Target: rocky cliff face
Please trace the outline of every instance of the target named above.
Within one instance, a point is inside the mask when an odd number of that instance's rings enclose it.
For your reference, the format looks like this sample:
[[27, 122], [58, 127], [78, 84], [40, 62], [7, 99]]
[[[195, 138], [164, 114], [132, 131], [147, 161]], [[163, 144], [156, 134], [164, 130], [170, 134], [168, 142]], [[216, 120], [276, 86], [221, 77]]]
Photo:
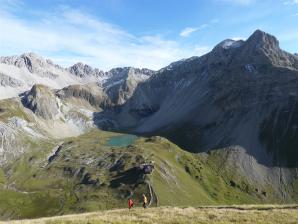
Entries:
[[[110, 108], [115, 106], [124, 104], [133, 94], [138, 84], [142, 83], [152, 75], [154, 71], [146, 69], [139, 69], [128, 67], [123, 68], [116, 68], [101, 74], [102, 82], [95, 82], [82, 85], [72, 85], [64, 88], [56, 93], [60, 98], [66, 100], [71, 98], [83, 100], [87, 102], [92, 106], [103, 109]], [[90, 73], [86, 72], [82, 73], [86, 75], [94, 74], [92, 68]]]
[[139, 83], [141, 83], [146, 80], [154, 74], [154, 71], [147, 69], [137, 69], [129, 67], [125, 67], [127, 68], [119, 68], [113, 69], [108, 72], [108, 76], [110, 77], [103, 85], [105, 91], [115, 106], [116, 105], [120, 105], [125, 103], [133, 94], [135, 90]]
[[88, 103], [92, 106], [96, 108], [104, 108], [109, 105], [111, 104], [109, 99], [108, 97], [102, 88], [96, 83], [88, 83], [90, 84], [82, 85], [72, 85], [64, 88], [58, 91], [57, 92], [56, 94], [60, 99], [65, 100], [69, 100], [73, 99], [82, 100]]
[[25, 107], [29, 108], [30, 109], [37, 115], [45, 119], [53, 119], [59, 112], [59, 106], [55, 96], [54, 95], [52, 91], [49, 87], [41, 85], [34, 85], [30, 91], [26, 93], [22, 100]]
[[25, 84], [23, 82], [19, 80], [6, 75], [2, 73], [0, 73], [0, 86], [7, 87], [5, 86], [14, 87], [21, 87]]
[[86, 64], [80, 62], [75, 64], [68, 69], [70, 72], [71, 73], [81, 78], [85, 77], [92, 76], [100, 78], [100, 77], [104, 77], [104, 72], [96, 68], [94, 69], [90, 66]]

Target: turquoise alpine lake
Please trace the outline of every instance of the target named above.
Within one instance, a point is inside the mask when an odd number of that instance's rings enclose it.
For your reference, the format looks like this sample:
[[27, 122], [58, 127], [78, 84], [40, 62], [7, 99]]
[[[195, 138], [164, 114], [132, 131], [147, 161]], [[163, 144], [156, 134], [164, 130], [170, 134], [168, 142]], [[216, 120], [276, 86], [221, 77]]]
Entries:
[[108, 139], [107, 144], [107, 146], [114, 147], [125, 147], [129, 145], [133, 144], [137, 137], [138, 136], [132, 135], [121, 135], [117, 136], [114, 136]]

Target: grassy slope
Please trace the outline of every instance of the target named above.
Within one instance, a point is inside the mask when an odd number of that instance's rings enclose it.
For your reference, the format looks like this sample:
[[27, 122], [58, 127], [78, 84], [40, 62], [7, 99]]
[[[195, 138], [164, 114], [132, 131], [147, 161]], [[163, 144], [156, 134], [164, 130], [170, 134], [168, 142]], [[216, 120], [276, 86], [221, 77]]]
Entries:
[[[193, 154], [183, 151], [175, 145], [164, 139], [160, 139], [151, 145], [140, 143], [143, 147], [147, 147], [154, 153], [154, 157], [157, 163], [157, 167], [151, 179], [154, 188], [157, 193], [160, 205], [188, 205], [217, 204], [230, 204], [253, 203], [260, 203], [264, 201], [270, 201], [274, 199], [266, 198], [254, 191], [254, 187], [243, 178], [239, 176], [230, 174], [233, 171], [219, 171], [218, 166], [217, 155], [213, 153], [209, 155], [199, 154]], [[237, 185], [232, 187], [229, 180], [232, 180], [236, 183], [240, 183]]]
[[28, 120], [28, 116], [27, 115], [24, 111], [22, 105], [18, 99], [11, 98], [13, 99], [5, 99], [0, 101], [0, 121], [5, 121], [9, 118], [13, 117], [14, 116], [21, 118], [25, 120]]
[[148, 224], [157, 223], [164, 224], [175, 223], [212, 224], [243, 223], [266, 224], [293, 224], [298, 222], [298, 207], [296, 206], [283, 207], [277, 206], [270, 206], [266, 205], [264, 206], [242, 206], [222, 208], [216, 207], [208, 207], [198, 208], [188, 207], [184, 208], [174, 207], [166, 207], [152, 208], [145, 210], [140, 208], [134, 209], [130, 212], [126, 209], [122, 209], [77, 215], [73, 215], [58, 217], [48, 218], [33, 220], [27, 220], [7, 222], [11, 224], [60, 224], [99, 224], [108, 223], [112, 224], [127, 223], [125, 224], [140, 223]]
[[[59, 142], [43, 142], [35, 143], [31, 152], [24, 155], [12, 165], [4, 168], [6, 176], [0, 171], [0, 215], [3, 219], [16, 218], [28, 218], [80, 212], [97, 211], [95, 210], [126, 207], [126, 200], [131, 191], [134, 199], [139, 205], [142, 193], [150, 194], [144, 180], [149, 181], [157, 198], [157, 206], [167, 205], [176, 206], [195, 206], [202, 205], [276, 202], [270, 195], [265, 196], [254, 191], [253, 183], [246, 182], [245, 178], [239, 177], [235, 170], [225, 169], [218, 166], [219, 155], [215, 153], [208, 154], [193, 154], [186, 152], [167, 140], [159, 137], [145, 138], [138, 138], [133, 145], [125, 147], [112, 147], [105, 145], [109, 138], [120, 134], [94, 130], [75, 138], [63, 139], [62, 148], [57, 157], [49, 164], [47, 159]], [[133, 168], [146, 161], [155, 161], [155, 169], [152, 174], [144, 178]], [[231, 178], [235, 182], [236, 186], [231, 186], [230, 182]]]

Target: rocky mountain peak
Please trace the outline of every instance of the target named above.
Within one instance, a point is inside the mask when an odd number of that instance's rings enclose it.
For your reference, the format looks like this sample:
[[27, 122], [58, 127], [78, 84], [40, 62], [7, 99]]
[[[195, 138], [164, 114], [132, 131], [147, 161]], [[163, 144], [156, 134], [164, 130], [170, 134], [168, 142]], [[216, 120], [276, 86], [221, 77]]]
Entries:
[[31, 52], [32, 53], [25, 53], [20, 56], [20, 57], [24, 62], [24, 64], [31, 73], [34, 73], [37, 69], [41, 67], [45, 67], [47, 63], [46, 60], [36, 54]]
[[32, 73], [40, 73], [38, 72], [47, 73], [43, 70], [49, 69], [51, 67], [62, 70], [64, 70], [61, 66], [54, 64], [50, 59], [46, 59], [41, 56], [36, 54], [37, 53], [30, 52], [28, 53], [24, 53], [19, 56], [17, 56], [9, 57], [13, 60], [20, 61], [24, 68], [25, 67]]
[[75, 64], [72, 66], [68, 68], [69, 72], [81, 78], [89, 76], [103, 76], [104, 74], [103, 72], [96, 68], [94, 69], [89, 65], [85, 64], [81, 62], [79, 62]]
[[26, 52], [28, 53], [24, 53], [19, 56], [22, 58], [30, 58], [28, 59], [35, 60], [44, 61], [46, 60], [42, 57], [33, 52]]
[[265, 32], [260, 30], [256, 30], [246, 41], [241, 40], [237, 41], [229, 39], [223, 41], [216, 45], [211, 52], [200, 58], [202, 58], [205, 64], [219, 65], [230, 66], [239, 66], [251, 72], [252, 71], [256, 72], [257, 67], [264, 69], [266, 67], [270, 65], [274, 65], [274, 66], [297, 70], [298, 68], [298, 61], [296, 56], [280, 49], [279, 42], [276, 37]]
[[54, 79], [58, 77], [57, 72], [63, 72], [65, 69], [58, 65], [54, 64], [51, 60], [47, 59], [45, 59], [42, 57], [34, 53], [30, 52], [28, 53], [24, 53], [18, 56], [18, 55], [2, 57], [0, 57], [0, 63], [15, 66], [19, 68], [23, 68], [27, 69], [30, 73], [34, 73], [39, 75], [43, 77], [48, 77], [52, 79]]
[[279, 50], [279, 42], [276, 37], [265, 32], [260, 30], [256, 30], [247, 40], [245, 43], [250, 47], [253, 48], [259, 48], [275, 50]]

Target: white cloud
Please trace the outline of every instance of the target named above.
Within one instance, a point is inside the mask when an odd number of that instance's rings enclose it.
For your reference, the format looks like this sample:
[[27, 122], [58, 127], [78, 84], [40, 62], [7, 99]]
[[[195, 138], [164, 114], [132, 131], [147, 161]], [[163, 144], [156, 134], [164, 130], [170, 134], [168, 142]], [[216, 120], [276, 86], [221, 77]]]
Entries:
[[291, 5], [298, 4], [298, 0], [288, 0], [290, 1], [285, 1], [283, 2], [285, 6], [286, 5]]
[[185, 37], [187, 37], [192, 34], [192, 33], [197, 31], [199, 29], [197, 28], [187, 27], [180, 32], [180, 36]]
[[[91, 15], [66, 7], [57, 9], [57, 11], [50, 14], [39, 12], [35, 12], [36, 19], [32, 20], [28, 20], [15, 16], [14, 12], [0, 7], [0, 26], [2, 31], [0, 37], [0, 51], [2, 55], [15, 54], [19, 54], [25, 52], [32, 51], [50, 58], [55, 62], [67, 66], [80, 61], [106, 70], [118, 66], [126, 66], [145, 67], [153, 69], [158, 69], [174, 61], [187, 57], [198, 55], [200, 51], [195, 50], [193, 46], [186, 47], [182, 47], [182, 43], [164, 38], [160, 35], [142, 36], [136, 36], [115, 25], [99, 20]], [[17, 1], [15, 0], [5, 0], [8, 1]]]
[[209, 26], [206, 24], [204, 24], [198, 27], [187, 27], [182, 30], [179, 35], [182, 37], [187, 37], [191, 35], [193, 33], [200, 30], [207, 28]]

